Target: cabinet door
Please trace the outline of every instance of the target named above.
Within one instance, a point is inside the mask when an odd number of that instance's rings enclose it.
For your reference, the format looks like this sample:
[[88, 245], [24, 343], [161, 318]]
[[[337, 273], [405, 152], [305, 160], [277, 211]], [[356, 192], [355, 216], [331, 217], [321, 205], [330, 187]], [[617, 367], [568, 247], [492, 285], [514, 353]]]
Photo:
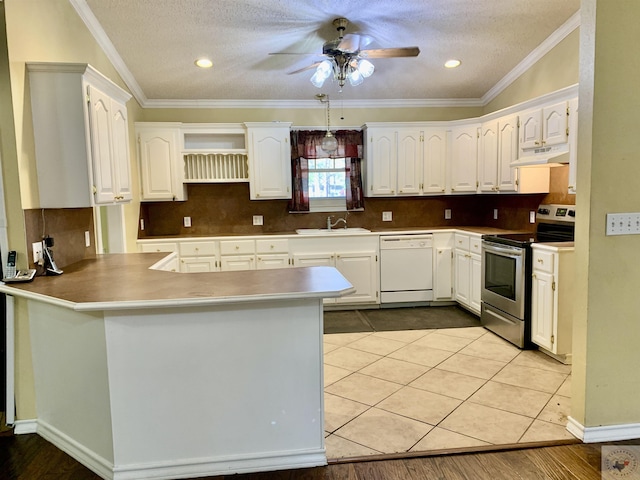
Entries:
[[398, 193], [404, 195], [416, 195], [420, 193], [421, 189], [421, 185], [423, 158], [422, 152], [423, 148], [422, 137], [422, 132], [415, 130], [399, 130], [397, 140], [398, 149], [397, 158], [397, 185]]
[[289, 144], [289, 126], [285, 127], [259, 128], [250, 128], [249, 132], [251, 149], [249, 157], [250, 199], [286, 199], [291, 198], [291, 154]]
[[498, 121], [482, 124], [479, 142], [478, 173], [479, 190], [483, 192], [495, 192], [497, 185], [498, 163]]
[[512, 192], [517, 190], [517, 169], [510, 166], [511, 162], [517, 160], [518, 154], [518, 116], [514, 115], [498, 121], [498, 143], [497, 190], [504, 192]]
[[471, 291], [470, 283], [471, 261], [471, 257], [468, 251], [457, 249], [454, 252], [455, 274], [455, 300], [467, 306], [470, 304], [470, 295]]
[[569, 128], [570, 158], [568, 180], [568, 194], [576, 194], [577, 190], [576, 186], [577, 174], [577, 152], [578, 144], [577, 146], [578, 123], [578, 99], [576, 98], [569, 101]]
[[554, 301], [554, 292], [553, 288], [554, 282], [554, 275], [537, 270], [535, 270], [532, 279], [532, 305], [531, 340], [538, 345], [553, 352], [553, 331], [554, 313], [553, 309]]
[[457, 127], [452, 130], [451, 174], [452, 184], [451, 192], [475, 192], [477, 189], [477, 164], [478, 150], [477, 152], [478, 129], [477, 125]]
[[336, 298], [336, 303], [376, 303], [378, 299], [377, 265], [375, 252], [341, 253], [336, 255], [336, 267], [340, 272], [356, 289], [354, 293], [341, 297]]
[[256, 268], [255, 263], [255, 255], [222, 255], [220, 262], [220, 267], [221, 271], [253, 270]]
[[436, 247], [434, 250], [435, 254], [434, 269], [434, 281], [433, 290], [434, 300], [450, 300], [452, 297], [453, 263], [451, 247]]
[[425, 130], [423, 137], [424, 141], [423, 152], [424, 157], [423, 166], [423, 182], [422, 191], [425, 193], [444, 193], [446, 186], [446, 178], [445, 174], [446, 164], [447, 145], [446, 130], [442, 129], [431, 128]]
[[272, 269], [285, 268], [289, 267], [289, 254], [261, 254], [257, 256], [256, 268], [259, 270]]
[[180, 271], [183, 273], [187, 273], [210, 272], [216, 271], [216, 266], [215, 257], [183, 257], [180, 261]]
[[138, 135], [141, 182], [141, 196], [142, 200], [154, 201], [178, 199], [180, 191], [176, 190], [177, 184], [175, 177], [179, 160], [178, 150], [179, 134], [179, 129], [141, 130]]
[[130, 162], [127, 112], [126, 106], [111, 99], [111, 122], [112, 144], [112, 165], [117, 195], [116, 197], [118, 202], [128, 202], [132, 200], [131, 169]]
[[368, 133], [368, 140], [366, 161], [367, 181], [367, 195], [391, 196], [396, 194], [396, 170], [397, 165], [396, 134], [395, 130], [385, 129], [377, 129]]
[[568, 106], [566, 101], [564, 101], [553, 105], [542, 108], [542, 145], [549, 146], [568, 142]]
[[469, 306], [478, 313], [480, 313], [481, 305], [481, 283], [482, 279], [481, 256], [476, 254], [470, 254], [470, 285]]
[[111, 98], [93, 86], [88, 86], [89, 95], [90, 137], [94, 187], [94, 200], [96, 204], [113, 203], [118, 195], [112, 164], [111, 118], [112, 114], [111, 107]]
[[303, 253], [299, 254], [293, 254], [293, 262], [294, 266], [298, 267], [319, 266], [335, 266], [335, 255], [332, 253]]
[[541, 145], [542, 137], [542, 112], [539, 108], [531, 111], [524, 112], [520, 116], [519, 139], [520, 149], [530, 149], [542, 146]]

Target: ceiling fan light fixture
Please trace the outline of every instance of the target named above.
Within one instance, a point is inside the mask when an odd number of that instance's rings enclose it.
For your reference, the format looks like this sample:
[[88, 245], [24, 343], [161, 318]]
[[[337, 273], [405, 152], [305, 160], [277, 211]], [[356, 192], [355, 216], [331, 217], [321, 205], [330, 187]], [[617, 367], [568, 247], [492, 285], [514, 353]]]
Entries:
[[352, 86], [357, 86], [363, 83], [364, 79], [364, 77], [359, 70], [360, 69], [354, 69], [349, 73], [348, 77], [349, 81]]
[[327, 60], [324, 60], [318, 65], [314, 74], [310, 79], [311, 83], [318, 88], [321, 88], [327, 78], [331, 75], [333, 68], [331, 62]]
[[374, 71], [375, 68], [373, 64], [369, 61], [365, 59], [360, 59], [358, 63], [357, 69], [364, 78], [366, 78], [372, 75]]

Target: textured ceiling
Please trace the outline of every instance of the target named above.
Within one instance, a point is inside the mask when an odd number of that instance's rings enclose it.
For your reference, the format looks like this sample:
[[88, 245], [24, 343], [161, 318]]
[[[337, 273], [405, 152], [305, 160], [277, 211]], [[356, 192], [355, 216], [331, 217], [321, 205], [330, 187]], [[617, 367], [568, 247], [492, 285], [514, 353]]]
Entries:
[[[330, 94], [338, 91], [337, 83], [328, 81], [320, 91], [309, 82], [312, 70], [292, 75], [287, 73], [317, 61], [316, 56], [268, 55], [272, 52], [321, 53], [323, 42], [336, 38], [337, 33], [331, 22], [339, 16], [350, 20], [347, 33], [364, 32], [374, 37], [374, 48], [418, 46], [422, 52], [416, 58], [374, 59], [375, 73], [360, 86], [344, 86], [344, 99], [479, 99], [580, 9], [578, 0], [245, 0], [71, 0], [74, 4], [91, 10], [147, 100], [308, 100], [321, 91]], [[194, 60], [202, 55], [214, 61], [213, 69], [203, 70], [194, 66]], [[448, 58], [459, 58], [463, 63], [458, 69], [444, 69], [443, 64]]]

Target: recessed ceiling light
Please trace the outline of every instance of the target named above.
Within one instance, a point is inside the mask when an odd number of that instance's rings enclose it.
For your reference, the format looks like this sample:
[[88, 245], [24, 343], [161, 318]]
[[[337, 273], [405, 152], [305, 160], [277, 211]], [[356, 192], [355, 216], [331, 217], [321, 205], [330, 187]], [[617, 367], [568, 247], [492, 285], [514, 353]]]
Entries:
[[447, 68], [453, 68], [458, 67], [461, 63], [461, 61], [456, 59], [449, 59], [451, 60], [447, 60], [444, 65]]
[[201, 68], [211, 68], [213, 65], [212, 61], [206, 58], [200, 58], [195, 61], [195, 65], [196, 65]]

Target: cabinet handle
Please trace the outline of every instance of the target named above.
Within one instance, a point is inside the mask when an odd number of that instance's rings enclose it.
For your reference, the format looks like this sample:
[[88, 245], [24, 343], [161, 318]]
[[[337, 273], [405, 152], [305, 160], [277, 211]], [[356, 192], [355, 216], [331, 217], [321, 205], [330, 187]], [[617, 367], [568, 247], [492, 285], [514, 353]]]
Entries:
[[235, 247], [236, 250], [239, 250], [239, 246], [237, 244]]
[[543, 259], [539, 258], [537, 260], [538, 263], [542, 264], [544, 263]]
[[540, 145], [540, 142], [539, 141], [535, 141], [534, 144], [536, 145]]
[[532, 274], [532, 279], [536, 279], [537, 278], [535, 273]]

